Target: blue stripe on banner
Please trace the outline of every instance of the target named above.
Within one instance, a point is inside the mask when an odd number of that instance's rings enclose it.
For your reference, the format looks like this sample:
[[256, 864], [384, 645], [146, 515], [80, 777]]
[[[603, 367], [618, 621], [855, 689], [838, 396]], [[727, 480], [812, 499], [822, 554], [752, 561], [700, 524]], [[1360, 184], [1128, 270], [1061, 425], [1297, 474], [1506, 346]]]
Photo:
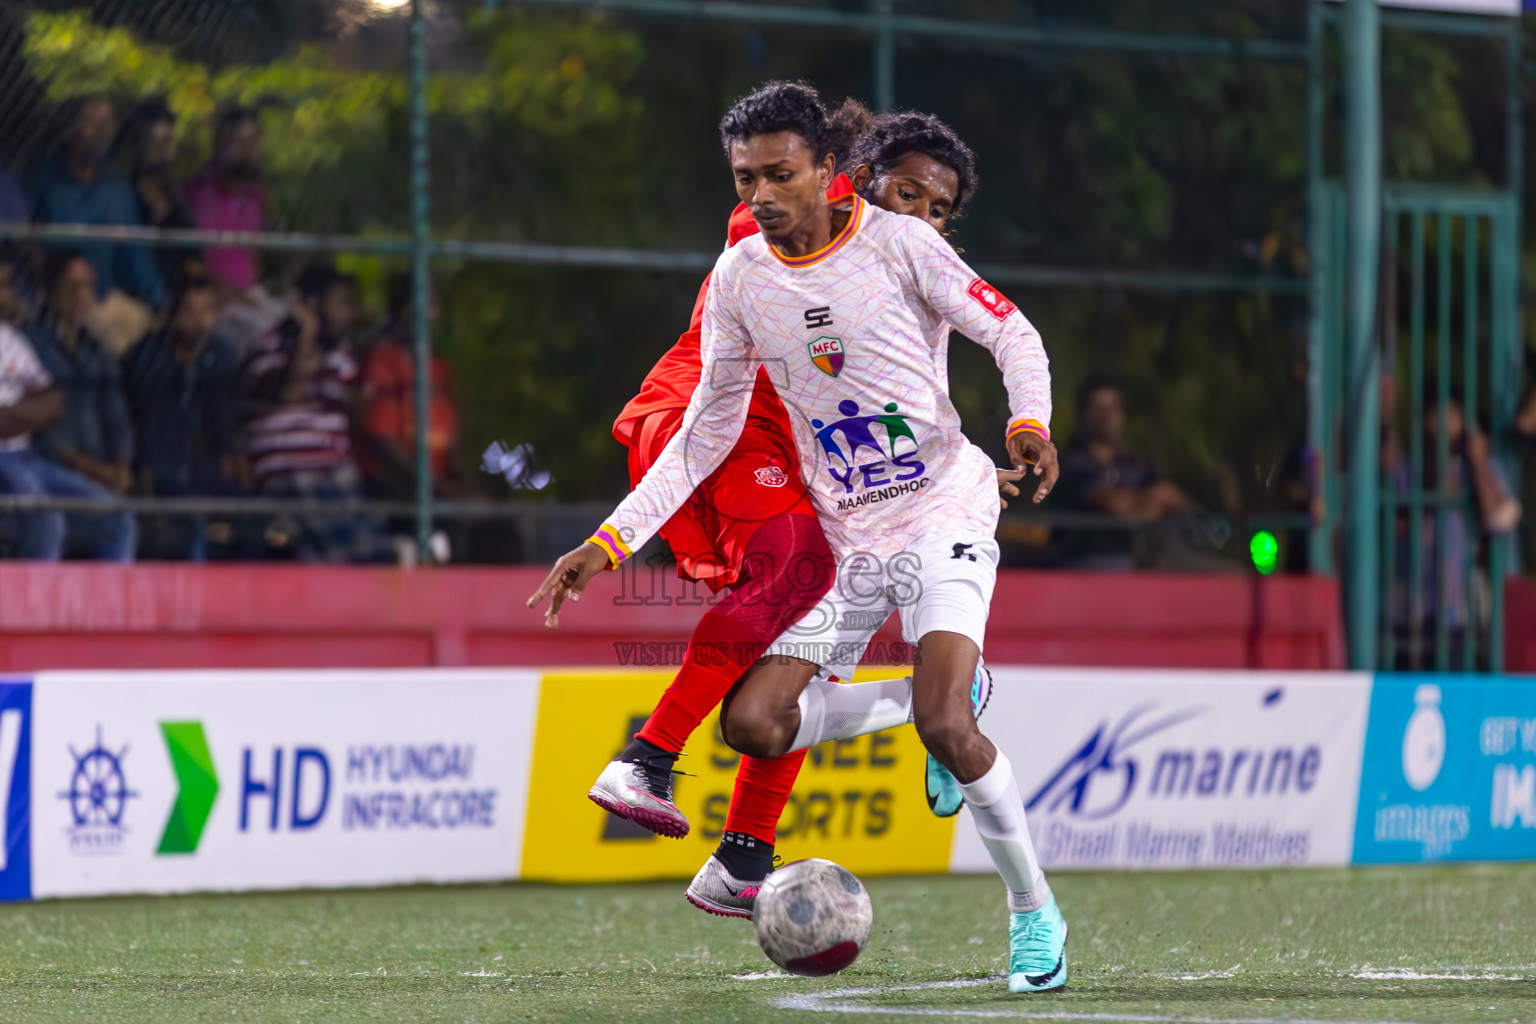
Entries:
[[30, 787], [32, 716], [32, 683], [28, 680], [0, 681], [0, 799], [4, 802], [0, 817], [4, 830], [0, 843], [0, 902], [31, 899]]
[[1536, 859], [1536, 684], [1467, 675], [1377, 675], [1374, 681], [1365, 744], [1352, 860], [1356, 863]]

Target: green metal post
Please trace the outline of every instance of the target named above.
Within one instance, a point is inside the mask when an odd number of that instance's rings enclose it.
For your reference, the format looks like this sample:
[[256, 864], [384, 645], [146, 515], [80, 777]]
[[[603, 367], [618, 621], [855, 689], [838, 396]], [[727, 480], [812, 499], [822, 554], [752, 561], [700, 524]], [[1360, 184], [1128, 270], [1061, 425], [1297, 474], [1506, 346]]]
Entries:
[[[1471, 425], [1477, 423], [1479, 390], [1477, 350], [1479, 339], [1479, 273], [1480, 217], [1469, 213], [1465, 218], [1463, 358], [1463, 399], [1465, 423]], [[1461, 669], [1466, 672], [1474, 672], [1477, 662], [1478, 634], [1475, 621], [1464, 622], [1464, 648]], [[1464, 599], [1471, 609], [1474, 591], [1473, 557], [1465, 557], [1461, 568]], [[1467, 522], [1474, 522], [1475, 510], [1465, 495], [1463, 512], [1467, 517]]]
[[429, 559], [433, 493], [429, 461], [430, 341], [430, 283], [427, 103], [426, 0], [411, 0], [410, 47], [410, 125], [412, 209], [413, 333], [415, 364], [415, 400], [416, 532], [420, 558], [424, 563]]
[[1441, 672], [1449, 671], [1450, 626], [1448, 600], [1451, 590], [1452, 574], [1460, 571], [1460, 566], [1451, 565], [1445, 556], [1448, 550], [1450, 485], [1448, 414], [1451, 392], [1452, 257], [1452, 219], [1450, 213], [1440, 212], [1437, 226], [1438, 261], [1437, 276], [1437, 299], [1436, 400], [1437, 408], [1434, 462], [1435, 470], [1435, 543], [1434, 547], [1436, 592], [1435, 670]]
[[1379, 54], [1379, 13], [1375, 0], [1349, 0], [1345, 11], [1346, 167], [1349, 204], [1349, 261], [1348, 404], [1346, 510], [1347, 517], [1346, 552], [1349, 568], [1346, 583], [1346, 613], [1350, 666], [1359, 671], [1377, 668], [1377, 632], [1381, 603], [1377, 537], [1379, 449], [1379, 348], [1373, 333], [1377, 298], [1381, 207], [1381, 124]]
[[[1507, 440], [1512, 432], [1520, 377], [1520, 350], [1516, 331], [1518, 315], [1519, 256], [1516, 229], [1517, 208], [1512, 194], [1507, 196], [1502, 214], [1492, 220], [1491, 261], [1490, 362], [1488, 420], [1494, 457], [1506, 471], [1512, 488], [1518, 488], [1518, 477], [1508, 472], [1512, 467]], [[1505, 636], [1503, 619], [1505, 582], [1514, 565], [1513, 534], [1502, 534], [1491, 537], [1489, 563], [1491, 601], [1488, 640], [1488, 665], [1491, 672], [1502, 672]]]
[[877, 113], [886, 113], [895, 109], [895, 31], [890, 17], [892, 13], [892, 0], [874, 0], [873, 10], [879, 21], [874, 37], [874, 84], [873, 91]]
[[1324, 342], [1327, 450], [1333, 461], [1325, 480], [1325, 498], [1330, 529], [1328, 559], [1338, 573], [1340, 526], [1343, 518], [1344, 412], [1345, 406], [1347, 330], [1347, 257], [1348, 217], [1346, 192], [1341, 182], [1333, 181], [1324, 185], [1329, 211], [1329, 235], [1326, 243], [1329, 253], [1329, 265], [1333, 268], [1326, 286], [1327, 307]]
[[[1398, 513], [1407, 507], [1406, 497], [1401, 494], [1389, 466], [1380, 465], [1380, 500], [1379, 544], [1380, 548], [1379, 594], [1386, 595], [1389, 602], [1398, 591], [1396, 551]], [[1378, 664], [1390, 666], [1397, 663], [1397, 641], [1392, 622], [1395, 606], [1389, 606], [1389, 612], [1380, 615]], [[1400, 240], [1402, 215], [1394, 203], [1386, 207], [1386, 259], [1395, 271], [1397, 255], [1401, 248]], [[1390, 343], [1393, 347], [1393, 373], [1398, 359], [1395, 335]], [[1402, 586], [1406, 595], [1407, 575]]]
[[[1519, 376], [1518, 347], [1514, 332], [1515, 312], [1517, 308], [1518, 252], [1514, 247], [1514, 214], [1511, 203], [1506, 203], [1506, 212], [1493, 219], [1491, 237], [1490, 290], [1491, 294], [1488, 417], [1493, 456], [1503, 467], [1509, 467], [1506, 438], [1512, 426]], [[1503, 619], [1504, 582], [1512, 563], [1512, 538], [1508, 535], [1495, 535], [1490, 538], [1488, 566], [1491, 600], [1488, 640], [1488, 664], [1491, 671], [1502, 672], [1504, 638]]]
[[1415, 671], [1423, 668], [1423, 633], [1421, 628], [1426, 608], [1424, 584], [1423, 544], [1425, 462], [1424, 443], [1425, 319], [1425, 229], [1427, 216], [1422, 210], [1415, 210], [1412, 216], [1411, 253], [1410, 350], [1407, 405], [1409, 409], [1407, 439], [1409, 448], [1408, 503], [1408, 568], [1407, 572], [1408, 616], [1407, 654], [1409, 667]]
[[1328, 280], [1341, 269], [1333, 266], [1327, 218], [1329, 204], [1323, 190], [1323, 97], [1322, 18], [1318, 0], [1308, 0], [1308, 81], [1307, 104], [1308, 130], [1308, 281], [1310, 308], [1308, 358], [1308, 442], [1316, 458], [1314, 486], [1321, 491], [1323, 515], [1310, 529], [1308, 564], [1314, 573], [1330, 575], [1334, 573], [1332, 528], [1335, 512], [1326, 482], [1335, 469], [1331, 415], [1326, 392], [1328, 358], [1325, 290]]

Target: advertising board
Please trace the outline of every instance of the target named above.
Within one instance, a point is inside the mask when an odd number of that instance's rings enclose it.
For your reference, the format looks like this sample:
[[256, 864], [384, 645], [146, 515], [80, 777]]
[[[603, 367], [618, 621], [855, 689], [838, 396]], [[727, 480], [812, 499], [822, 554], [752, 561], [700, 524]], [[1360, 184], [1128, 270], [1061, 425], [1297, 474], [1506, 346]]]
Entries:
[[[1157, 869], [1348, 864], [1371, 676], [1339, 673], [1248, 673], [996, 668], [993, 706], [986, 711], [982, 728], [1010, 759], [1020, 786], [1040, 862], [1047, 868]], [[952, 870], [990, 871], [990, 862], [968, 815], [962, 815], [955, 842]]]
[[[544, 676], [532, 775], [521, 877], [552, 882], [690, 877], [716, 848], [723, 827], [740, 756], [722, 742], [714, 714], [695, 732], [677, 766], [675, 801], [691, 822], [691, 833], [682, 840], [664, 839], [609, 814], [586, 799], [588, 785], [639, 728], [672, 678], [672, 672], [550, 672]], [[849, 740], [822, 744], [809, 751], [779, 826], [776, 851], [787, 861], [810, 856], [828, 857], [861, 874], [930, 873], [947, 870], [955, 819], [936, 819], [927, 809], [923, 787], [925, 753], [911, 725]], [[863, 667], [856, 680], [904, 675], [906, 668]]]
[[[30, 777], [32, 894], [38, 897], [111, 893], [321, 887], [515, 878], [521, 852], [528, 770], [538, 691], [538, 673], [529, 671], [272, 672], [46, 673], [33, 686]], [[4, 712], [0, 710], [0, 748], [5, 738]]]
[[1531, 682], [1468, 676], [1377, 676], [1372, 693], [1354, 845], [1355, 863], [1392, 863], [1447, 860], [1503, 860], [1536, 858], [1536, 686]]
[[[680, 763], [675, 799], [694, 826], [686, 840], [665, 840], [606, 813], [585, 798], [589, 783], [641, 724], [672, 677], [671, 670], [372, 670], [212, 672], [60, 672], [0, 681], [0, 899], [529, 879], [570, 882], [690, 877], [721, 835], [740, 757], [722, 742], [714, 715], [694, 734]], [[1350, 674], [1093, 670], [994, 666], [995, 689], [981, 726], [1013, 764], [1041, 861], [1048, 869], [1176, 869], [1536, 858], [1536, 685], [1511, 679]], [[993, 870], [969, 816], [935, 819], [923, 797], [924, 751], [911, 725], [810, 750], [781, 822], [777, 851], [785, 860], [824, 855], [863, 875]], [[859, 679], [890, 677], [905, 668], [864, 668]]]

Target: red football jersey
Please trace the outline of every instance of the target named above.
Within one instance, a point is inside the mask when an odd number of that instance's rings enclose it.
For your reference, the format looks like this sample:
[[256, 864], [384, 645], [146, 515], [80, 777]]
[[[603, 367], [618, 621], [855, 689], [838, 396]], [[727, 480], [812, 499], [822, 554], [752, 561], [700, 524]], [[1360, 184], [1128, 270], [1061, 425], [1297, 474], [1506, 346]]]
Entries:
[[[701, 351], [702, 314], [710, 280], [707, 276], [698, 294], [688, 328], [648, 373], [637, 396], [625, 406], [613, 427], [613, 436], [628, 447], [633, 443], [634, 423], [648, 414], [665, 409], [686, 407], [702, 376]], [[765, 370], [759, 369], [749, 414], [770, 419], [781, 424], [788, 435], [790, 430], [788, 415]], [[738, 204], [728, 220], [727, 248], [760, 231], [745, 204]], [[839, 173], [827, 192], [828, 201], [833, 201], [852, 194], [851, 180]]]

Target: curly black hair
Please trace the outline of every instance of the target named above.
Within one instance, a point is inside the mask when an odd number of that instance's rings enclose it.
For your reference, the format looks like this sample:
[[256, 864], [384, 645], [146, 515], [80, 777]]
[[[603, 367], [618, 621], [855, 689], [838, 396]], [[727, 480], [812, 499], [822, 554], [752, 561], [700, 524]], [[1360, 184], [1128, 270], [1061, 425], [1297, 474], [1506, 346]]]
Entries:
[[787, 131], [797, 134], [811, 146], [818, 161], [830, 153], [835, 156], [839, 171], [849, 162], [852, 152], [860, 138], [870, 127], [874, 119], [870, 112], [858, 101], [849, 98], [830, 116], [817, 90], [806, 82], [775, 81], [767, 83], [737, 101], [719, 123], [722, 143], [728, 154], [731, 143], [745, 140], [758, 135]]
[[949, 166], [957, 174], [958, 186], [953, 213], [957, 214], [979, 186], [974, 154], [949, 125], [931, 113], [901, 112], [878, 115], [855, 146], [849, 160], [851, 166], [868, 165], [878, 176], [886, 172], [905, 155], [917, 152]]

